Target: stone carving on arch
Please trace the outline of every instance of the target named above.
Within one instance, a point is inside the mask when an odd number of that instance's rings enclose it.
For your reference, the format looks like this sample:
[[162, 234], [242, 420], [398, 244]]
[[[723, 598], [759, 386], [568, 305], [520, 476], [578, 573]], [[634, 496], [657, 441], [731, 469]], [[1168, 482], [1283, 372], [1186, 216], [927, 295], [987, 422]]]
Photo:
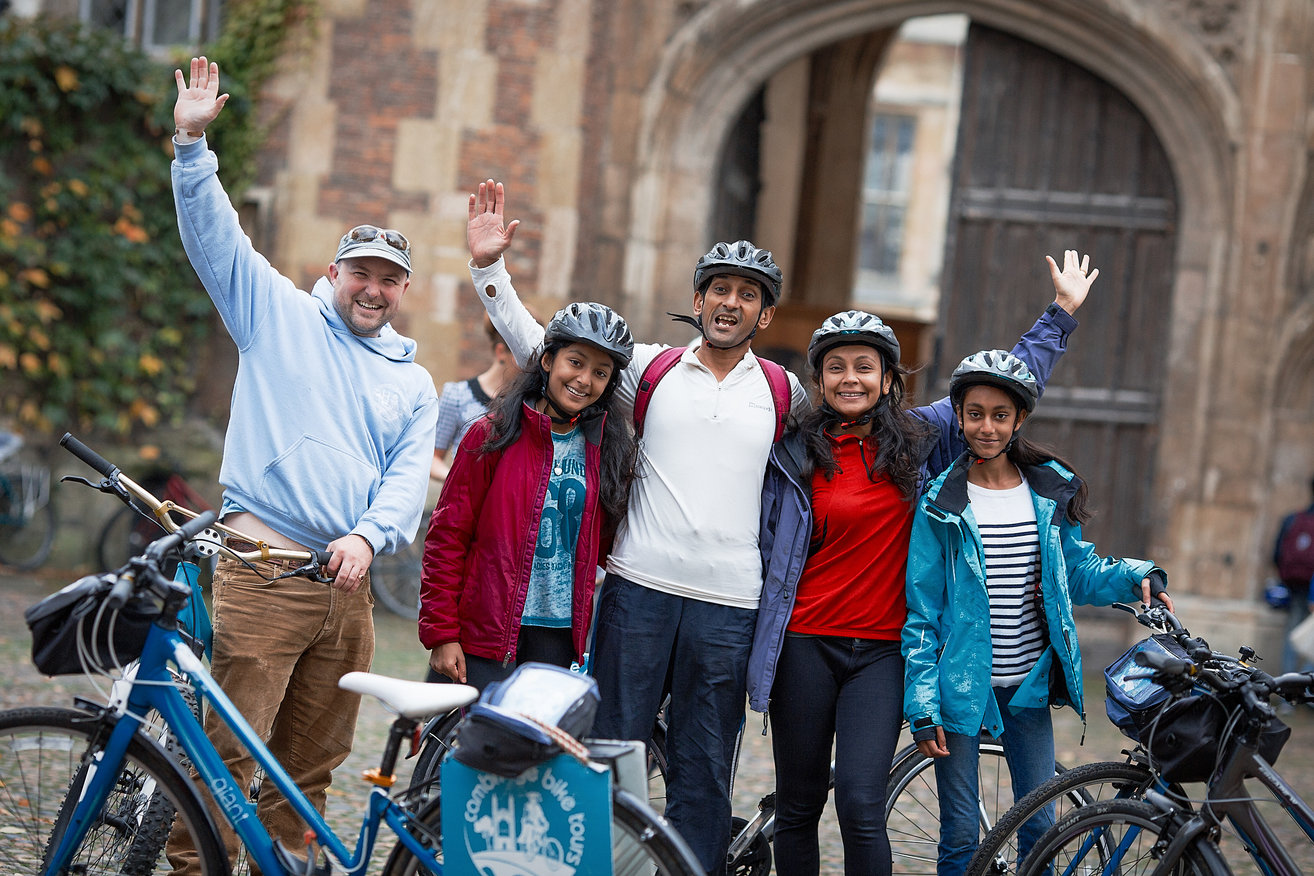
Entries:
[[1245, 35], [1240, 24], [1240, 0], [1164, 0], [1163, 9], [1168, 16], [1185, 24], [1233, 79], [1244, 47]]
[[[1223, 271], [1209, 253], [1226, 232], [1234, 175], [1231, 145], [1240, 140], [1240, 101], [1220, 60], [1197, 35], [1187, 35], [1172, 10], [1214, 23], [1195, 0], [1176, 0], [1168, 8], [1148, 0], [1135, 3], [1095, 0], [1076, 6], [1061, 0], [953, 0], [913, 3], [908, 0], [763, 0], [751, 6], [715, 0], [691, 12], [669, 41], [642, 98], [637, 155], [628, 199], [630, 207], [623, 282], [626, 312], [650, 335], [662, 311], [687, 305], [690, 265], [705, 248], [716, 158], [729, 126], [748, 97], [771, 75], [791, 61], [858, 32], [892, 27], [915, 15], [961, 13], [1034, 42], [1099, 74], [1129, 97], [1149, 119], [1177, 171], [1179, 192], [1178, 291], [1189, 276], [1191, 288], [1212, 297], [1221, 293]], [[1230, 32], [1239, 26], [1228, 13], [1223, 30]]]

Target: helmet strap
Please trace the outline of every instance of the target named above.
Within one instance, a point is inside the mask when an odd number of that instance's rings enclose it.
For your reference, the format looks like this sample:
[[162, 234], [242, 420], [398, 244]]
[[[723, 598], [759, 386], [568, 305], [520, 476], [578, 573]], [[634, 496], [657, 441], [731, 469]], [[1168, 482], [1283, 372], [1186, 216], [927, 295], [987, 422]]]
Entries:
[[583, 411], [573, 416], [567, 415], [554, 401], [548, 390], [549, 376], [548, 370], [544, 368], [540, 359], [539, 367], [540, 385], [540, 394], [545, 403], [545, 409], [543, 413], [548, 416], [551, 422], [558, 425], [573, 425], [580, 417]]

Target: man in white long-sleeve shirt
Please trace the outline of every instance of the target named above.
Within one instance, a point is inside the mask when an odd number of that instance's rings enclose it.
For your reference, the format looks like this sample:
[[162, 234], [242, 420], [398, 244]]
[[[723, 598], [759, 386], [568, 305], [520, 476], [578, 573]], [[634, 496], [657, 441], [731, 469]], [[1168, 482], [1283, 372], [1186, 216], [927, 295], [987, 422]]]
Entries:
[[[762, 582], [758, 537], [763, 477], [777, 422], [776, 402], [761, 362], [750, 352], [751, 338], [772, 321], [782, 278], [769, 253], [742, 241], [713, 248], [696, 267], [692, 321], [703, 337], [688, 346], [651, 395], [640, 443], [639, 478], [634, 482], [627, 516], [618, 531], [599, 600], [593, 667], [603, 697], [593, 734], [610, 738], [641, 739], [648, 737], [669, 677], [671, 700], [667, 715], [667, 815], [711, 875], [723, 871], [730, 832], [729, 776], [735, 743], [744, 714], [746, 669]], [[489, 179], [471, 199], [468, 233], [473, 281], [492, 320], [520, 362], [525, 362], [544, 334], [519, 301], [501, 258], [519, 222], [503, 223], [503, 187]], [[632, 414], [641, 375], [664, 347], [639, 343], [616, 392], [626, 414]], [[810, 405], [795, 376], [788, 374], [789, 404], [798, 413]]]

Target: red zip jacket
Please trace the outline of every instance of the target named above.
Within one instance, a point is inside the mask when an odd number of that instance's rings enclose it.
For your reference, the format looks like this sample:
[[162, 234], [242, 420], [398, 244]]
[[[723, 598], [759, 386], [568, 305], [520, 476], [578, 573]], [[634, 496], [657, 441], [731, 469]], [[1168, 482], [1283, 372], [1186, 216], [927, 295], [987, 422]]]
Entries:
[[[474, 424], [462, 440], [431, 520], [424, 548], [419, 637], [426, 649], [457, 640], [465, 653], [506, 662], [514, 658], [551, 469], [553, 449], [549, 418], [526, 405], [522, 411], [522, 437], [500, 452], [485, 454], [478, 452], [492, 428], [487, 416]], [[600, 442], [605, 414], [580, 420], [585, 440], [586, 496], [576, 549], [572, 603], [572, 638], [578, 657], [586, 648], [600, 548], [601, 513], [597, 504], [600, 469]]]

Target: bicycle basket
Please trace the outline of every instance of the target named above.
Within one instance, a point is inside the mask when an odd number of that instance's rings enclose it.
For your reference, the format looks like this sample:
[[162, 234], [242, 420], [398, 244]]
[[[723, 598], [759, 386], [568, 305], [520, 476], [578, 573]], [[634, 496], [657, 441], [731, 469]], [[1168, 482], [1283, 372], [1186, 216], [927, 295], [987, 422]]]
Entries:
[[513, 777], [561, 752], [561, 747], [538, 722], [555, 726], [576, 739], [585, 735], [592, 725], [599, 701], [596, 680], [557, 666], [530, 662], [520, 666], [503, 682], [490, 684], [457, 728], [453, 756], [457, 761], [478, 770], [506, 777]]
[[87, 668], [120, 668], [141, 656], [149, 626], [161, 613], [161, 606], [139, 596], [132, 598], [118, 612], [100, 611], [104, 600], [116, 579], [112, 573], [84, 577], [26, 609], [24, 617], [32, 636], [32, 660], [39, 671], [48, 676], [80, 674]]
[[[1189, 694], [1168, 704], [1141, 732], [1155, 769], [1169, 782], [1203, 782], [1209, 780], [1215, 767], [1219, 749], [1229, 718], [1229, 709], [1216, 697], [1209, 694]], [[1269, 764], [1275, 763], [1291, 732], [1290, 727], [1276, 718], [1271, 718], [1260, 733], [1258, 752]]]
[[1152, 670], [1135, 662], [1135, 655], [1146, 650], [1185, 659], [1187, 654], [1171, 635], [1156, 634], [1136, 643], [1104, 670], [1106, 689], [1106, 713], [1109, 719], [1121, 732], [1135, 740], [1142, 741], [1140, 732], [1157, 714], [1170, 697], [1170, 692], [1150, 677]]

